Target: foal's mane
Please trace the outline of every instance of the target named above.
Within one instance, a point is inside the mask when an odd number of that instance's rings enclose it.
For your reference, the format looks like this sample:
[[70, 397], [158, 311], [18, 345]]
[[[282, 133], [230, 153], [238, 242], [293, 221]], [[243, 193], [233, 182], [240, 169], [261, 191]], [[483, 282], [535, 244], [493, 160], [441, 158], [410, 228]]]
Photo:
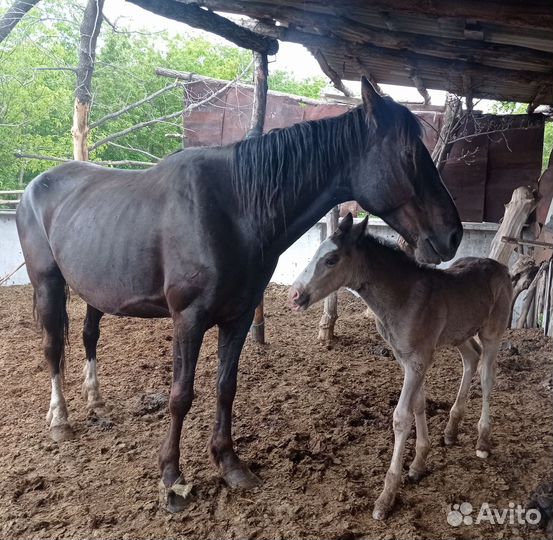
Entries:
[[233, 148], [232, 175], [233, 185], [245, 214], [250, 216], [255, 227], [261, 229], [263, 223], [271, 222], [278, 213], [284, 213], [285, 206], [297, 198], [304, 183], [309, 180], [315, 187], [323, 185], [331, 171], [349, 171], [370, 145], [371, 141], [383, 130], [394, 129], [402, 146], [410, 146], [422, 133], [421, 125], [416, 117], [406, 108], [396, 103], [390, 97], [384, 97], [382, 109], [378, 111], [378, 129], [368, 120], [363, 105], [359, 106], [337, 117], [299, 123], [287, 128], [275, 129], [260, 137], [252, 138], [236, 143]]

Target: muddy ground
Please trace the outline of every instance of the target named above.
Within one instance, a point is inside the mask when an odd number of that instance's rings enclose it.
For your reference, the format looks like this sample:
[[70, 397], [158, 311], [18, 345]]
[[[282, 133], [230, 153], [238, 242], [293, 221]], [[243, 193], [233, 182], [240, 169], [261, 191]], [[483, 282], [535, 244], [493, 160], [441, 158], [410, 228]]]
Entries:
[[[98, 352], [100, 381], [103, 395], [111, 406], [110, 421], [87, 416], [80, 392], [84, 352], [80, 339], [85, 304], [74, 295], [68, 305], [72, 323], [66, 397], [77, 439], [59, 445], [50, 441], [44, 418], [49, 404], [50, 383], [40, 349], [40, 335], [33, 322], [31, 287], [0, 288], [0, 537], [5, 538], [323, 538], [327, 539], [378, 538], [545, 538], [545, 533], [517, 525], [448, 525], [446, 518], [452, 504], [468, 501], [477, 509], [485, 502], [499, 508], [508, 508], [509, 502], [525, 504], [533, 488], [551, 472], [553, 457], [551, 373], [553, 361], [553, 343], [533, 330], [509, 331], [505, 338], [512, 343], [500, 352], [497, 386], [492, 399], [494, 453], [485, 462], [475, 456], [480, 399], [479, 383], [474, 382], [458, 446], [446, 449], [440, 439], [461, 377], [461, 364], [455, 350], [439, 351], [427, 382], [429, 428], [433, 445], [428, 458], [430, 473], [417, 485], [403, 484], [393, 515], [384, 523], [372, 521], [371, 512], [391, 457], [392, 441], [391, 417], [401, 386], [401, 372], [376, 332], [373, 322], [363, 317], [363, 304], [347, 293], [341, 294], [337, 342], [330, 350], [316, 343], [320, 306], [303, 315], [291, 315], [285, 304], [285, 288], [272, 286], [266, 299], [267, 344], [264, 348], [248, 342], [242, 357], [234, 429], [237, 450], [264, 482], [262, 487], [248, 493], [231, 493], [220, 480], [205, 451], [214, 418], [216, 358], [216, 330], [207, 333], [198, 367], [195, 402], [185, 424], [181, 459], [187, 481], [194, 483], [193, 499], [184, 513], [171, 516], [158, 508], [157, 450], [169, 424], [165, 404], [159, 395], [167, 395], [171, 374], [171, 321], [104, 317]], [[407, 459], [413, 458], [414, 435], [408, 441]]]

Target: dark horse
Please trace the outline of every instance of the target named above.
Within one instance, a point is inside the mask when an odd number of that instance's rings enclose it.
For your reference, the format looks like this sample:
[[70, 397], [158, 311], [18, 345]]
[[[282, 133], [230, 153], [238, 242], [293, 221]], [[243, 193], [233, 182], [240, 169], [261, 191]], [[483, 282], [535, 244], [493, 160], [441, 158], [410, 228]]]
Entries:
[[52, 397], [47, 418], [53, 439], [63, 440], [73, 436], [62, 391], [64, 340], [67, 332], [66, 289], [68, 285], [88, 303], [83, 335], [87, 358], [83, 391], [90, 408], [102, 408], [96, 373], [96, 346], [99, 336], [99, 322], [104, 313], [150, 318], [172, 317], [174, 325], [173, 354], [173, 377], [169, 405], [171, 420], [168, 434], [159, 451], [162, 501], [171, 512], [182, 508], [186, 492], [179, 466], [181, 432], [184, 419], [192, 404], [195, 367], [205, 331], [216, 324], [219, 328], [217, 411], [209, 450], [229, 487], [249, 488], [259, 481], [234, 452], [231, 431], [232, 407], [236, 391], [238, 360], [256, 307], [275, 268], [279, 255], [330, 209], [340, 202], [355, 199], [368, 211], [381, 217], [416, 248], [420, 259], [435, 262], [452, 258], [463, 235], [458, 213], [420, 137], [421, 129], [415, 117], [404, 107], [378, 94], [364, 78], [362, 84], [363, 105], [335, 118], [307, 122], [221, 148], [191, 148], [173, 154], [146, 171], [109, 170], [89, 163], [71, 162], [52, 169], [35, 178], [24, 192], [17, 214], [17, 226], [43, 332], [44, 353], [52, 374]]

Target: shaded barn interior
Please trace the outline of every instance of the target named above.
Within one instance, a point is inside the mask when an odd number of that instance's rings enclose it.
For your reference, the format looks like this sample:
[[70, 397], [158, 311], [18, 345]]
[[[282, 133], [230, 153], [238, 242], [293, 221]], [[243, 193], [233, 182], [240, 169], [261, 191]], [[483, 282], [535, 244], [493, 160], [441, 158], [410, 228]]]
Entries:
[[[522, 185], [536, 188], [541, 168], [544, 120], [542, 115], [511, 115], [505, 116], [485, 115], [474, 112], [459, 129], [458, 138], [467, 137], [454, 143], [442, 173], [445, 182], [454, 197], [463, 221], [483, 222], [498, 222], [503, 216], [505, 204], [509, 201], [514, 189]], [[230, 89], [214, 100], [188, 113], [183, 120], [186, 146], [224, 145], [243, 139], [248, 131], [251, 119], [253, 87], [245, 85], [239, 85]], [[347, 111], [351, 105], [340, 103], [328, 103], [296, 97], [276, 92], [269, 92], [264, 131], [288, 126], [298, 122], [338, 115]], [[431, 152], [437, 142], [443, 116], [443, 108], [411, 104], [414, 113], [421, 119], [425, 131], [424, 142]], [[187, 85], [187, 100], [196, 102], [219, 90], [226, 83], [211, 80], [195, 82]]]

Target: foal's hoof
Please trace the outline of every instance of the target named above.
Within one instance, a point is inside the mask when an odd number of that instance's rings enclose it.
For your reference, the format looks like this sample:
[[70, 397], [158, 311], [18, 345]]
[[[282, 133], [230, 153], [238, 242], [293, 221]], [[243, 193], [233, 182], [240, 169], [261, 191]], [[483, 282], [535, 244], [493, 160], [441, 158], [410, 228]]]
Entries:
[[394, 503], [395, 497], [394, 495], [389, 495], [383, 492], [376, 501], [374, 507], [372, 515], [373, 519], [381, 521], [385, 520], [388, 516], [391, 510]]
[[177, 513], [183, 511], [190, 496], [192, 489], [192, 484], [183, 484], [183, 478], [181, 474], [177, 479], [173, 485], [169, 488], [164, 485], [163, 480], [160, 480], [159, 485], [159, 499], [160, 507], [171, 513]]
[[415, 484], [419, 482], [420, 482], [420, 480], [426, 476], [427, 472], [426, 470], [419, 471], [417, 470], [409, 470], [408, 474], [408, 478], [411, 483]]
[[50, 428], [50, 437], [56, 442], [61, 442], [68, 441], [74, 439], [75, 435], [72, 428], [69, 424], [64, 424], [56, 426]]
[[232, 489], [247, 490], [258, 487], [262, 484], [262, 481], [244, 465], [233, 469], [223, 474], [223, 477], [227, 485]]
[[482, 459], [487, 459], [489, 455], [489, 452], [486, 450], [481, 450], [477, 449], [476, 452], [477, 457], [481, 458]]
[[457, 437], [456, 435], [444, 434], [443, 440], [446, 447], [451, 447], [455, 445], [457, 441]]

